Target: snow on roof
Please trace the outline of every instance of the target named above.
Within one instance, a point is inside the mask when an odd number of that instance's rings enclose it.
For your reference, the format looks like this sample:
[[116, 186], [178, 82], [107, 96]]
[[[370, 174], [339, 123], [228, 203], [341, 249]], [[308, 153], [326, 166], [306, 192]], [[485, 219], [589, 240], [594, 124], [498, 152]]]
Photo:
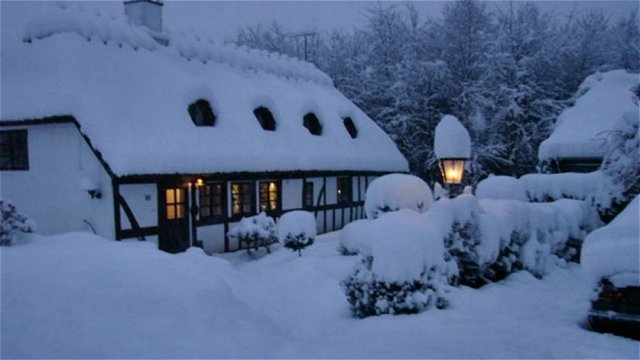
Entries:
[[435, 133], [434, 145], [436, 157], [441, 158], [470, 158], [471, 143], [469, 134], [465, 127], [459, 122], [457, 118], [451, 115], [445, 115], [436, 126]]
[[611, 130], [627, 111], [636, 113], [640, 110], [633, 100], [634, 95], [632, 89], [638, 86], [640, 75], [629, 73], [623, 70], [616, 70], [603, 73], [596, 73], [586, 78], [579, 88], [578, 92], [579, 96], [574, 105], [563, 112], [558, 118], [552, 133], [540, 146], [538, 156], [540, 160], [570, 157], [601, 157], [603, 153], [604, 136], [606, 131]]
[[[249, 49], [214, 45], [209, 40], [168, 33], [169, 45], [165, 47], [156, 43], [149, 33], [132, 24], [122, 16], [98, 13], [75, 4], [56, 6], [34, 3], [2, 3], [2, 95], [1, 120], [33, 119], [59, 115], [72, 115], [117, 175], [254, 171], [337, 170], [408, 171], [407, 162], [390, 138], [365, 114], [337, 90], [326, 75], [310, 64], [282, 56]], [[188, 106], [200, 98], [209, 101], [216, 117], [215, 127], [196, 127], [189, 116]], [[261, 106], [268, 107], [277, 123], [275, 131], [263, 131], [252, 110]], [[322, 125], [322, 134], [314, 137], [303, 125], [303, 116], [314, 111]], [[351, 117], [358, 130], [358, 137], [352, 139], [342, 122], [344, 117]]]

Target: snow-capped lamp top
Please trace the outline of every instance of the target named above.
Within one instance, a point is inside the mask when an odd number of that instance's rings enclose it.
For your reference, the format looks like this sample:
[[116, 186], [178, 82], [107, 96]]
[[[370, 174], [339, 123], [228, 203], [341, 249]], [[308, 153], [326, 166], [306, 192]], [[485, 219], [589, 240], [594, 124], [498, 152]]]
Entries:
[[465, 127], [461, 124], [457, 118], [451, 115], [445, 115], [437, 125], [435, 131], [434, 148], [437, 159], [456, 158], [462, 158], [466, 159], [470, 158], [471, 150], [471, 143], [469, 134]]

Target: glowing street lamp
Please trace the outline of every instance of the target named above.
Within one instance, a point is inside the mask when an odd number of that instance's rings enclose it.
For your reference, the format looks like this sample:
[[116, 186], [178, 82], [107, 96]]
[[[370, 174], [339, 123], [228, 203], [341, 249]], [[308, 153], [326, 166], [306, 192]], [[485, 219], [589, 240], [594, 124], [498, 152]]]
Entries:
[[434, 146], [435, 154], [438, 159], [440, 168], [444, 182], [449, 185], [462, 183], [464, 174], [465, 163], [470, 157], [471, 142], [469, 134], [465, 127], [459, 122], [457, 118], [451, 115], [445, 115], [441, 120], [436, 127], [435, 132]]

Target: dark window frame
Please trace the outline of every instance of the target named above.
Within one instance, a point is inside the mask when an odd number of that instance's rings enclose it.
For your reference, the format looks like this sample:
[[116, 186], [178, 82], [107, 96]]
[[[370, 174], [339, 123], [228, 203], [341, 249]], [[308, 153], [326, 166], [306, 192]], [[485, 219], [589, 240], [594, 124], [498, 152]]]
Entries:
[[[281, 182], [278, 180], [260, 180], [258, 183], [258, 209], [261, 213], [263, 211], [268, 214], [273, 213], [278, 213], [281, 209]], [[275, 191], [269, 188], [271, 184], [275, 184], [276, 188]], [[266, 200], [266, 209], [262, 208], [265, 203], [264, 200]], [[263, 193], [264, 187], [266, 185], [266, 192]], [[275, 198], [275, 203], [273, 203], [274, 199], [272, 197], [273, 195]]]
[[337, 204], [349, 204], [353, 202], [353, 181], [352, 177], [348, 176], [343, 176], [341, 177], [337, 177], [336, 184], [336, 196]]
[[349, 134], [352, 139], [353, 139], [357, 138], [358, 134], [358, 130], [355, 124], [355, 123], [351, 117], [346, 117], [344, 118], [343, 119], [343, 124], [345, 128]]
[[27, 129], [19, 129], [17, 130], [4, 130], [0, 131], [0, 170], [5, 171], [28, 171], [29, 169], [28, 133]]
[[268, 131], [276, 131], [276, 122], [271, 112], [268, 108], [264, 106], [259, 107], [254, 109], [253, 113], [263, 130]]
[[[256, 198], [255, 181], [235, 181], [230, 183], [231, 201], [231, 217], [252, 216], [256, 214]], [[236, 212], [234, 208], [236, 204], [236, 198], [237, 197], [240, 211]], [[238, 186], [239, 192], [234, 195], [234, 186]], [[245, 210], [247, 205], [249, 206], [249, 210]]]
[[192, 103], [188, 107], [188, 112], [193, 123], [197, 126], [208, 126], [212, 127], [215, 126], [216, 120], [216, 116], [212, 109], [210, 104], [207, 100], [203, 99], [199, 99]]
[[208, 182], [199, 187], [199, 220], [203, 222], [212, 222], [219, 221], [225, 218], [226, 210], [226, 196], [227, 192], [223, 182]]
[[304, 208], [310, 208], [314, 206], [314, 182], [310, 181], [305, 181], [303, 184], [303, 204], [302, 204]]
[[322, 124], [318, 118], [313, 112], [310, 112], [303, 116], [303, 124], [304, 126], [310, 133], [311, 134], [315, 136], [321, 136], [323, 131]]

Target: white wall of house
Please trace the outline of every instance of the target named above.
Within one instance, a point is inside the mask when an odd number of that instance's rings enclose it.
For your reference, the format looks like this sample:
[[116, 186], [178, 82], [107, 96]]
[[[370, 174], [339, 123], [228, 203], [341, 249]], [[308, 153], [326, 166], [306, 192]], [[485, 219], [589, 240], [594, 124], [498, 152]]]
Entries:
[[[131, 209], [140, 227], [150, 227], [158, 225], [157, 194], [157, 186], [154, 182], [150, 184], [126, 184], [120, 185], [120, 193]], [[124, 211], [121, 206], [120, 212], [122, 230], [131, 229], [131, 225]]]
[[[115, 238], [113, 201], [111, 180], [73, 123], [25, 126], [3, 127], [0, 130], [8, 130], [27, 129], [29, 169], [24, 171], [0, 171], [0, 198], [13, 202], [19, 210], [33, 219], [37, 225], [37, 233], [52, 234], [74, 231], [91, 231], [91, 225], [99, 235], [111, 239]], [[102, 195], [100, 199], [92, 199], [87, 191], [82, 188], [88, 182], [95, 184], [101, 191]]]

